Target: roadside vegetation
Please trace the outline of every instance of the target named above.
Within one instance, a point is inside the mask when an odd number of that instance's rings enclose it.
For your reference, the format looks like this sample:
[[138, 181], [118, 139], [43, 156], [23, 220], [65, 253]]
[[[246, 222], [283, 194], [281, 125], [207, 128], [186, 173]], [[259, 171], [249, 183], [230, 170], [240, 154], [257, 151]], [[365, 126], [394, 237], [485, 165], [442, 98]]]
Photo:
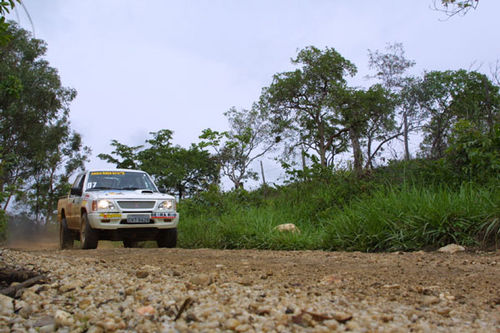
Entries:
[[[152, 132], [141, 146], [127, 146], [114, 139], [110, 142], [113, 152], [97, 154], [99, 158], [119, 168], [141, 169], [152, 175], [158, 185], [178, 197], [180, 214], [179, 245], [183, 247], [384, 251], [435, 248], [452, 242], [470, 246], [498, 247], [500, 235], [500, 66], [492, 66], [489, 75], [471, 70], [429, 70], [419, 74], [412, 72], [415, 61], [407, 58], [402, 43], [393, 43], [380, 50], [368, 52], [369, 73], [359, 73], [368, 78], [364, 87], [350, 85], [351, 80], [358, 72], [358, 67], [332, 47], [318, 48], [311, 45], [297, 51], [288, 71], [277, 73], [250, 107], [230, 107], [224, 114], [229, 125], [218, 129], [205, 128], [188, 148], [173, 144], [175, 134], [170, 128]], [[70, 176], [85, 167], [91, 153], [70, 125], [70, 103], [77, 96], [74, 89], [62, 86], [57, 71], [45, 60], [46, 44], [15, 24], [5, 21], [4, 14], [14, 7], [17, 1], [0, 3], [0, 186], [0, 242], [7, 234], [5, 210], [11, 208], [20, 214], [10, 217], [14, 224], [27, 219], [39, 228], [52, 228], [56, 223], [54, 213], [58, 197], [68, 192]], [[245, 189], [249, 181], [259, 181], [255, 165], [266, 158], [276, 158], [287, 178], [280, 186], [260, 179], [260, 188], [250, 191]], [[477, 5], [474, 1], [443, 1], [438, 2], [448, 15], [463, 14]], [[291, 222], [299, 228], [297, 232], [279, 232], [276, 226]], [[220, 190], [223, 179], [232, 184], [232, 191]]]
[[[227, 193], [212, 190], [180, 203], [182, 221], [179, 228], [179, 242], [181, 247], [236, 248], [250, 248], [284, 250], [314, 249], [331, 250], [383, 251], [433, 249], [452, 243], [481, 248], [498, 248], [500, 237], [500, 189], [498, 176], [485, 183], [439, 179], [432, 176], [425, 178], [422, 173], [433, 174], [440, 163], [417, 160], [409, 162], [399, 161], [386, 167], [375, 170], [373, 174], [362, 179], [355, 178], [352, 172], [338, 172], [332, 175], [328, 182], [320, 181], [299, 182], [274, 189], [264, 188], [249, 192], [241, 189]], [[294, 223], [301, 232], [280, 232], [275, 227], [283, 223]], [[441, 176], [447, 170], [441, 170]]]

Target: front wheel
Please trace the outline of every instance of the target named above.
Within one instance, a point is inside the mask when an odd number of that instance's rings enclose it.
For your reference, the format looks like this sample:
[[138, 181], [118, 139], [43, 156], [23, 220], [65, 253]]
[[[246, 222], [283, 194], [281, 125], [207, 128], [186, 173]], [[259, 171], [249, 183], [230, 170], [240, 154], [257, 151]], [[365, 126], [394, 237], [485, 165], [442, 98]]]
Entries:
[[74, 237], [73, 233], [69, 230], [67, 226], [67, 222], [65, 217], [63, 217], [59, 225], [59, 248], [62, 249], [68, 249], [73, 248], [74, 242]]
[[176, 247], [177, 239], [177, 228], [174, 228], [170, 229], [160, 230], [157, 240], [157, 243], [158, 247], [163, 248], [174, 248]]
[[92, 228], [89, 223], [87, 214], [83, 213], [81, 217], [80, 236], [81, 248], [84, 249], [93, 249], [97, 248], [98, 240], [98, 236], [97, 231]]

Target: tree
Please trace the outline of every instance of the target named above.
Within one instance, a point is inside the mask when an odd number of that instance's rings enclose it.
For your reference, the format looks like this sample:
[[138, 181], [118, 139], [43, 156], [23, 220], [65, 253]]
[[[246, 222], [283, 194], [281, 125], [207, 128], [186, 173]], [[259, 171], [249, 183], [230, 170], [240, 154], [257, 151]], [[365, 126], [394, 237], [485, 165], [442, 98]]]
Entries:
[[200, 138], [204, 140], [201, 144], [202, 148], [210, 146], [214, 148], [216, 152], [215, 158], [217, 159], [223, 176], [227, 176], [233, 184], [235, 189], [242, 188], [244, 180], [251, 179], [257, 179], [257, 173], [249, 169], [250, 165], [257, 159], [261, 157], [271, 150], [276, 143], [272, 141], [268, 141], [271, 129], [270, 125], [265, 118], [265, 114], [260, 110], [257, 104], [254, 104], [250, 110], [244, 110], [239, 111], [234, 107], [224, 113], [229, 122], [230, 128], [229, 132], [219, 132], [208, 129], [204, 130]]
[[434, 9], [446, 13], [449, 17], [459, 14], [464, 15], [471, 9], [476, 9], [479, 3], [479, 0], [437, 0], [439, 1], [434, 0]]
[[20, 0], [3, 0], [1, 1], [0, 2], [0, 46], [2, 46], [8, 43], [11, 37], [11, 36], [8, 30], [9, 26], [9, 24], [5, 19], [5, 15], [9, 13], [10, 11], [11, 10], [15, 8], [16, 3], [21, 3]]
[[[80, 136], [70, 130], [69, 105], [76, 95], [76, 90], [62, 86], [57, 71], [43, 57], [46, 52], [46, 44], [40, 40], [31, 38], [29, 33], [12, 22], [7, 31], [11, 37], [7, 44], [0, 47], [0, 154], [3, 158], [0, 162], [0, 191], [6, 192], [3, 202], [3, 209], [7, 208], [12, 197], [17, 194], [19, 200], [35, 194], [36, 200], [49, 208], [36, 210], [35, 214], [39, 216], [47, 215], [54, 203], [47, 202], [48, 198], [41, 188], [41, 183], [47, 184], [46, 188], [54, 188], [58, 182], [57, 177], [64, 178], [83, 165], [88, 150], [82, 145]], [[34, 191], [33, 186], [40, 189]]]
[[[137, 154], [140, 149], [144, 147], [142, 145], [130, 147], [126, 145], [120, 143], [116, 140], [112, 140], [111, 146], [115, 147], [111, 154], [98, 154], [97, 157], [111, 164], [115, 164], [117, 168], [130, 169], [136, 169], [139, 167], [139, 163]], [[120, 161], [118, 157], [122, 159]], [[115, 157], [111, 155], [117, 156]]]
[[349, 94], [345, 77], [356, 73], [356, 66], [344, 58], [334, 48], [327, 48], [323, 51], [311, 46], [297, 52], [297, 57], [291, 62], [300, 67], [294, 71], [275, 74], [271, 85], [263, 90], [261, 97], [261, 103], [267, 111], [272, 127], [272, 133], [276, 142], [283, 141], [288, 144], [285, 154], [289, 156], [295, 149], [304, 147], [307, 151], [312, 150], [319, 158], [319, 162], [322, 167], [328, 167], [333, 161], [333, 157], [347, 148], [345, 144], [348, 128], [341, 126], [340, 113]]
[[423, 152], [431, 158], [442, 158], [448, 146], [448, 141], [453, 125], [460, 120], [466, 120], [470, 122], [479, 130], [484, 133], [493, 133], [495, 124], [498, 122], [500, 101], [499, 88], [492, 83], [485, 75], [472, 71], [459, 70], [455, 71], [434, 71], [425, 74], [422, 84], [426, 97], [423, 107], [429, 119], [423, 128], [425, 136], [421, 147]]
[[83, 146], [81, 136], [77, 133], [71, 131], [66, 125], [62, 123], [48, 129], [44, 141], [41, 142], [42, 149], [39, 149], [39, 156], [33, 156], [32, 163], [32, 175], [27, 183], [28, 185], [16, 198], [18, 202], [30, 208], [35, 221], [40, 222], [42, 217], [49, 218], [57, 207], [57, 202], [60, 197], [67, 194], [70, 188], [69, 179], [72, 174], [77, 170], [83, 170], [90, 154], [90, 149]]
[[168, 189], [177, 193], [180, 199], [198, 192], [207, 189], [209, 184], [213, 183], [217, 177], [217, 170], [215, 161], [208, 152], [195, 145], [193, 145], [188, 149], [173, 145], [171, 141], [174, 133], [166, 128], [157, 132], [151, 132], [152, 138], [145, 140], [146, 145], [131, 147], [120, 143], [116, 140], [112, 140], [112, 146], [116, 147], [111, 154], [99, 154], [98, 157], [121, 168], [138, 169], [146, 171], [154, 178], [157, 185]]
[[396, 97], [396, 111], [399, 117], [399, 126], [397, 126], [397, 132], [402, 132], [405, 152], [405, 160], [410, 160], [409, 141], [410, 133], [418, 128], [421, 119], [418, 106], [421, 95], [418, 88], [419, 79], [407, 75], [406, 73], [411, 67], [415, 65], [414, 61], [406, 58], [402, 43], [389, 44], [385, 47], [386, 52], [374, 51], [369, 50], [369, 67], [375, 70], [376, 74], [370, 77], [379, 79], [384, 87], [390, 91]]
[[366, 90], [360, 89], [353, 89], [351, 93], [351, 99], [346, 105], [342, 122], [345, 127], [349, 129], [349, 136], [353, 153], [354, 164], [354, 169], [357, 174], [361, 175], [363, 169], [363, 153], [362, 146], [365, 146], [366, 163], [364, 167], [365, 169], [373, 168], [373, 161], [384, 145], [401, 134], [399, 133], [394, 133], [395, 128], [394, 115], [394, 103], [390, 92], [380, 85], [375, 85]]

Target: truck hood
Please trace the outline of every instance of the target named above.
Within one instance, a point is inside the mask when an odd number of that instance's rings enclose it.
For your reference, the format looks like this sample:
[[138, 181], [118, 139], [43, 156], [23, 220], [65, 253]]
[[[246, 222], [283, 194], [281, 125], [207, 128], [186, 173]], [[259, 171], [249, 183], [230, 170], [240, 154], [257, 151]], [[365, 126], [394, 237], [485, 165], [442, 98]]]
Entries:
[[123, 199], [142, 200], [155, 200], [170, 199], [174, 199], [174, 197], [170, 195], [162, 193], [156, 192], [152, 192], [145, 190], [104, 190], [100, 191], [94, 191], [88, 192], [83, 196], [86, 198], [101, 198], [117, 200]]

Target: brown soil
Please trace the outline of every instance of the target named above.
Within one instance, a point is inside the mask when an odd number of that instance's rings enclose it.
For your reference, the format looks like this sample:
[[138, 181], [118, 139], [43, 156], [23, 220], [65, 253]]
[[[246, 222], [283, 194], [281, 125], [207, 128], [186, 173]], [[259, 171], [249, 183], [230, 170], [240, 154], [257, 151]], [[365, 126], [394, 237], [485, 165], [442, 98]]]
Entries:
[[[295, 287], [299, 286], [313, 291], [320, 285], [333, 285], [338, 288], [355, 293], [361, 298], [374, 296], [393, 301], [411, 304], [419, 301], [424, 294], [438, 296], [441, 292], [454, 297], [458, 303], [474, 306], [494, 307], [500, 305], [500, 250], [495, 252], [466, 252], [451, 254], [432, 252], [361, 253], [357, 252], [285, 251], [187, 249], [137, 249], [109, 248], [110, 244], [100, 244], [98, 250], [74, 250], [64, 251], [64, 256], [97, 258], [113, 266], [136, 268], [145, 265], [159, 266], [186, 276], [199, 273], [212, 273], [223, 267], [228, 277], [237, 280], [265, 280]], [[48, 250], [34, 249], [34, 243], [24, 249], [28, 251], [55, 254], [60, 253], [54, 244], [46, 243]]]
[[426, 311], [427, 302], [438, 302], [445, 299], [448, 305], [453, 303], [452, 312], [469, 313], [473, 319], [475, 313], [489, 313], [489, 320], [500, 323], [500, 251], [484, 252], [461, 252], [453, 254], [434, 252], [361, 253], [356, 252], [288, 251], [229, 250], [196, 249], [112, 248], [109, 243], [99, 245], [97, 250], [57, 250], [55, 244], [47, 244], [45, 249], [29, 247], [17, 248], [35, 255], [47, 255], [60, 258], [94, 260], [105, 267], [122, 269], [126, 271], [140, 270], [144, 265], [149, 265], [159, 267], [170, 275], [190, 281], [195, 276], [204, 273], [215, 277], [215, 282], [220, 283], [235, 281], [244, 285], [263, 284], [270, 288], [282, 288], [299, 289], [305, 293], [316, 296], [340, 292], [344, 295], [349, 295], [351, 303], [367, 301], [376, 304], [391, 302], [412, 306], [417, 310]]

